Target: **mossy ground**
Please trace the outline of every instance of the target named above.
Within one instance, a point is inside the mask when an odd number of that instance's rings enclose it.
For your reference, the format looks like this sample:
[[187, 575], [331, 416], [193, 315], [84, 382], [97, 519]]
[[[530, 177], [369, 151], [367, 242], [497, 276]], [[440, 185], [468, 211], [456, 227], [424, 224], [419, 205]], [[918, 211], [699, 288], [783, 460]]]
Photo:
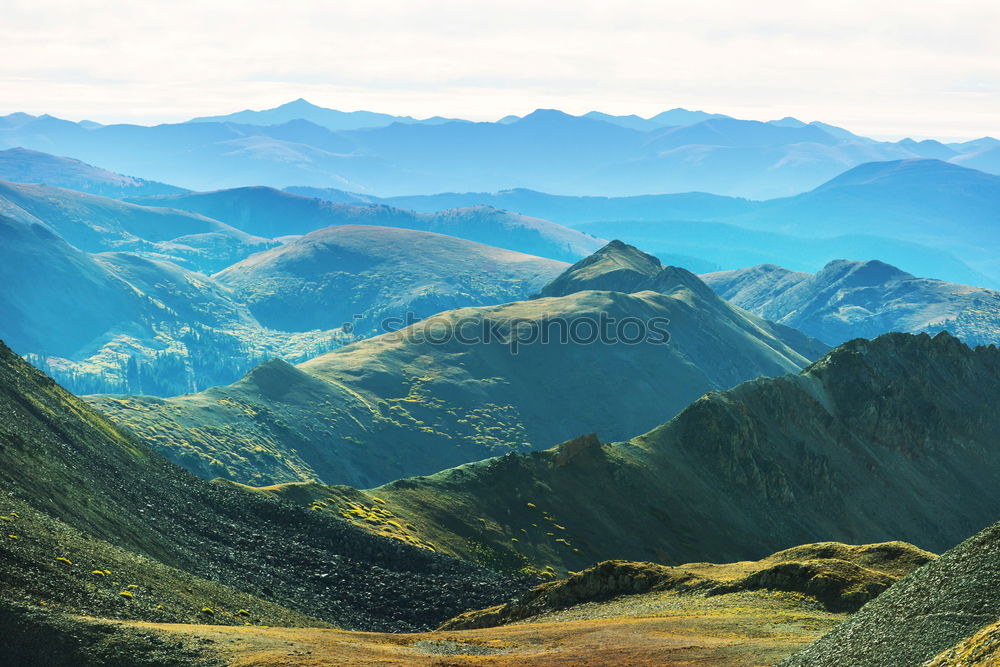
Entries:
[[374, 665], [430, 665], [456, 667], [551, 667], [571, 665], [619, 665], [637, 667], [689, 664], [717, 667], [745, 667], [774, 664], [842, 622], [846, 615], [823, 611], [814, 601], [786, 594], [746, 593], [708, 597], [659, 592], [582, 605], [527, 622], [487, 629], [404, 634], [353, 633], [330, 630], [155, 625], [151, 627], [188, 640], [210, 640], [211, 653], [232, 664], [251, 665], [319, 666], [333, 664], [355, 667]]

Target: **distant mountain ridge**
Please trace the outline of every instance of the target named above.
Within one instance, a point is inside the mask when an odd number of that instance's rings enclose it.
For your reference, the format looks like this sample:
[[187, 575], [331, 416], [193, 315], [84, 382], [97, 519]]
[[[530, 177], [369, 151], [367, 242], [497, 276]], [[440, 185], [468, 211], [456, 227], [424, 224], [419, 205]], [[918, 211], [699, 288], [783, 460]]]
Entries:
[[41, 224], [81, 250], [88, 252], [115, 251], [131, 251], [170, 261], [206, 273], [214, 272], [256, 252], [275, 246], [277, 242], [247, 233], [218, 220], [176, 209], [142, 206], [112, 199], [46, 185], [12, 183], [0, 181], [0, 214], [27, 224]]
[[761, 199], [792, 195], [814, 188], [847, 169], [866, 162], [938, 156], [998, 172], [997, 148], [984, 141], [946, 144], [908, 141], [896, 143], [873, 141], [828, 124], [791, 119], [763, 122], [677, 109], [646, 119], [595, 113], [575, 116], [547, 108], [493, 123], [434, 118], [421, 121], [364, 112], [345, 114], [299, 100], [274, 109], [150, 127], [73, 123], [48, 116], [17, 114], [0, 118], [0, 147], [23, 147], [66, 155], [115, 170], [201, 190], [247, 185], [331, 187], [386, 196], [420, 192], [483, 191], [523, 188], [559, 193], [614, 195], [699, 191]]
[[122, 198], [129, 196], [145, 196], [181, 193], [184, 189], [166, 184], [118, 174], [69, 158], [63, 158], [36, 151], [18, 148], [0, 151], [0, 180], [24, 183], [41, 183], [107, 197]]
[[971, 345], [1000, 344], [1000, 292], [935, 280], [919, 278], [879, 261], [853, 262], [840, 260], [830, 263], [815, 275], [790, 271], [772, 264], [699, 276], [723, 298], [764, 318], [790, 326], [833, 345], [858, 337], [871, 338], [890, 331], [935, 333], [944, 329]]
[[300, 119], [308, 121], [331, 130], [350, 130], [384, 126], [394, 123], [413, 123], [436, 124], [460, 120], [437, 116], [424, 119], [417, 119], [410, 116], [400, 116], [364, 111], [345, 112], [316, 106], [300, 98], [271, 109], [255, 111], [247, 110], [231, 114], [193, 118], [190, 122], [229, 122], [253, 125], [277, 125]]
[[291, 187], [287, 191], [343, 202], [387, 204], [420, 210], [477, 205], [487, 205], [551, 220], [603, 238], [617, 238], [668, 258], [674, 263], [700, 273], [773, 263], [798, 271], [814, 272], [835, 258], [879, 259], [912, 273], [957, 283], [1000, 288], [1000, 266], [995, 259], [1000, 245], [996, 232], [1000, 207], [1000, 177], [933, 159], [911, 159], [863, 164], [836, 176], [813, 190], [793, 197], [758, 201], [693, 192], [680, 194], [625, 197], [568, 197], [521, 189], [496, 192], [445, 193], [434, 195], [381, 198], [334, 189]]

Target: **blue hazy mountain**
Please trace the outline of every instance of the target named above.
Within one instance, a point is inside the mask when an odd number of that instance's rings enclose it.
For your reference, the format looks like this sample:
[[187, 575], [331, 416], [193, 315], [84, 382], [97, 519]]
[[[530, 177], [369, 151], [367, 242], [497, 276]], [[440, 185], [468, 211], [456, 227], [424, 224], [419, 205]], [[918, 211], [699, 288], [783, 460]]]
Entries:
[[418, 211], [431, 212], [444, 209], [484, 205], [542, 218], [562, 224], [572, 225], [585, 222], [624, 220], [723, 219], [752, 211], [759, 204], [750, 200], [698, 192], [658, 195], [642, 195], [626, 197], [575, 196], [557, 195], [526, 189], [516, 189], [491, 192], [443, 193], [438, 194], [389, 197], [383, 198], [331, 188], [292, 186], [285, 188], [286, 192], [342, 203], [384, 204]]
[[130, 196], [149, 196], [184, 192], [184, 189], [166, 184], [111, 172], [74, 159], [61, 157], [22, 148], [13, 148], [0, 152], [0, 180], [23, 183], [41, 183], [108, 197], [119, 198]]
[[85, 252], [128, 251], [175, 262], [187, 268], [207, 273], [219, 270], [254, 253], [275, 246], [277, 242], [244, 232], [223, 222], [190, 212], [173, 209], [143, 206], [108, 198], [46, 185], [0, 182], [0, 214], [24, 223], [37, 223], [57, 233], [61, 238]]
[[226, 122], [255, 125], [277, 125], [296, 120], [305, 120], [331, 130], [349, 130], [385, 126], [396, 122], [409, 123], [437, 124], [457, 120], [437, 116], [424, 119], [417, 119], [410, 116], [401, 116], [365, 111], [346, 112], [317, 106], [301, 98], [270, 109], [260, 110], [246, 110], [230, 114], [195, 118], [190, 122]]
[[22, 147], [73, 157], [110, 170], [200, 190], [248, 185], [329, 187], [384, 196], [439, 192], [492, 191], [521, 188], [580, 195], [627, 195], [697, 191], [761, 199], [792, 195], [811, 189], [862, 163], [921, 157], [942, 157], [954, 150], [951, 160], [1000, 171], [994, 146], [974, 143], [948, 144], [908, 141], [895, 143], [870, 140], [828, 124], [785, 119], [768, 123], [677, 109], [647, 119], [593, 113], [577, 116], [543, 108], [522, 117], [512, 116], [497, 122], [472, 122], [438, 118], [415, 122], [359, 112], [351, 130], [329, 119], [342, 113], [298, 101], [270, 110], [158, 126], [76, 124], [48, 116], [16, 114], [0, 118], [0, 147]]
[[[191, 271], [149, 253], [145, 256], [119, 251], [88, 253], [68, 243], [55, 229], [72, 232], [67, 221], [49, 225], [23, 216], [17, 219], [0, 214], [0, 337], [63, 384], [80, 392], [114, 391], [172, 396], [234, 381], [258, 363], [273, 356], [300, 362], [356, 338], [378, 333], [381, 317], [425, 317], [448, 308], [493, 305], [529, 297], [566, 268], [566, 264], [432, 233], [375, 226], [342, 226], [319, 231], [268, 252], [259, 253], [213, 277]], [[178, 224], [186, 212], [172, 211], [167, 224]], [[352, 323], [351, 331], [339, 330], [344, 323]], [[80, 209], [84, 216], [99, 209]]]
[[819, 238], [847, 235], [875, 235], [930, 247], [951, 255], [992, 280], [987, 284], [945, 273], [938, 269], [894, 260], [881, 253], [840, 255], [851, 258], [879, 258], [912, 273], [969, 284], [996, 286], [1000, 283], [1000, 177], [935, 159], [912, 159], [861, 165], [809, 192], [789, 198], [765, 202], [750, 212], [730, 218], [731, 222], [755, 229]]
[[826, 237], [810, 237], [786, 233], [750, 229], [730, 223], [707, 221], [625, 221], [587, 222], [576, 226], [578, 230], [607, 238], [615, 238], [645, 248], [658, 255], [672, 254], [695, 258], [696, 262], [679, 261], [677, 265], [704, 273], [703, 266], [711, 266], [710, 271], [734, 269], [761, 264], [777, 264], [796, 271], [815, 272], [834, 259], [876, 257], [911, 271], [966, 284], [1000, 287], [1000, 281], [975, 270], [951, 254], [928, 245], [922, 245], [900, 239], [861, 234]]
[[189, 211], [222, 221], [247, 233], [272, 238], [300, 235], [335, 225], [376, 225], [436, 232], [501, 248], [562, 261], [575, 261], [602, 246], [604, 241], [579, 231], [545, 220], [507, 212], [486, 206], [472, 206], [428, 213], [402, 209], [382, 204], [343, 204], [262, 187], [249, 187], [216, 191], [135, 199], [139, 203]]
[[936, 333], [945, 329], [971, 346], [1000, 344], [1000, 292], [976, 287], [917, 277], [877, 260], [861, 261], [838, 260], [830, 263], [814, 274], [792, 271], [772, 264], [701, 275], [702, 280], [728, 301], [769, 320], [796, 328], [832, 346], [854, 338], [873, 338], [891, 331]]
[[777, 264], [798, 271], [816, 272], [831, 260], [878, 258], [913, 274], [969, 285], [1000, 288], [1000, 262], [994, 259], [1000, 244], [1000, 177], [930, 158], [861, 164], [811, 191], [789, 198], [759, 201], [696, 193], [626, 197], [569, 197], [524, 190], [381, 198], [334, 189], [296, 187], [287, 190], [339, 202], [388, 204], [427, 212], [447, 207], [487, 205], [562, 223], [598, 237], [621, 239], [695, 271], [734, 269], [761, 264]]

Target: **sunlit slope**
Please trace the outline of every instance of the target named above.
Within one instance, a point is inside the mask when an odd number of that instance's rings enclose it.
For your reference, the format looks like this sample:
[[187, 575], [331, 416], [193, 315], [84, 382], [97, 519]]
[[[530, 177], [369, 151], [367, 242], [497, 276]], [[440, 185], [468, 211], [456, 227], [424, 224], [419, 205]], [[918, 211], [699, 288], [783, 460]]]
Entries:
[[[770, 323], [727, 304], [689, 272], [670, 268], [655, 292], [584, 291], [497, 306], [447, 311], [399, 332], [355, 343], [294, 367], [275, 361], [261, 365], [235, 384], [168, 400], [133, 397], [95, 397], [94, 404], [128, 425], [167, 455], [205, 477], [221, 476], [258, 484], [313, 479], [364, 487], [508, 452], [543, 448], [583, 432], [596, 431], [605, 439], [623, 439], [661, 423], [707, 391], [728, 388], [750, 378], [796, 372], [825, 350], [825, 346], [793, 330]], [[589, 332], [602, 321], [620, 322], [630, 318], [648, 332], [635, 345], [616, 339], [603, 343], [588, 336], [560, 338], [561, 330]], [[511, 346], [512, 325], [517, 336], [530, 337], [529, 327], [538, 332], [538, 342]], [[541, 329], [552, 326], [549, 343], [540, 342]], [[463, 336], [440, 337], [440, 331], [461, 329]], [[652, 329], [658, 326], [670, 333], [667, 343]]]

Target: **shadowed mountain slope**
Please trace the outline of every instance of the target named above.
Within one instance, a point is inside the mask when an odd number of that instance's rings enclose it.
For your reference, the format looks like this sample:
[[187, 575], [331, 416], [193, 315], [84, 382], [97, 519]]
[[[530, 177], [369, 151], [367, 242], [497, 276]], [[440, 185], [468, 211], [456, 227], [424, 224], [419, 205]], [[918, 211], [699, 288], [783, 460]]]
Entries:
[[599, 239], [548, 221], [510, 213], [484, 206], [469, 207], [432, 213], [419, 213], [383, 205], [348, 205], [292, 194], [271, 188], [251, 187], [209, 192], [136, 199], [140, 203], [151, 206], [166, 206], [183, 209], [221, 220], [246, 232], [270, 238], [304, 234], [335, 225], [373, 225], [404, 228], [441, 233], [506, 249], [558, 260], [573, 261], [594, 251], [603, 244]]
[[347, 225], [323, 229], [247, 259], [213, 276], [217, 281], [229, 287], [265, 326], [286, 331], [336, 328], [351, 322], [356, 333], [385, 332], [378, 324], [386, 317], [397, 317], [399, 329], [408, 318], [421, 319], [447, 309], [499, 303], [528, 297], [566, 268], [564, 263], [492, 247], [444, 235], [389, 227]]
[[855, 337], [872, 337], [891, 331], [935, 333], [944, 329], [971, 345], [1000, 343], [1000, 293], [986, 289], [916, 277], [879, 261], [855, 262], [840, 260], [830, 263], [815, 275], [790, 271], [772, 264], [699, 276], [723, 298], [764, 318], [793, 327], [830, 344], [836, 344]]
[[[0, 598], [33, 601], [75, 612], [168, 620], [193, 620], [200, 614], [204, 622], [241, 622], [238, 605], [246, 604], [249, 617], [272, 622], [305, 624], [316, 618], [347, 627], [390, 630], [421, 629], [488, 600], [502, 601], [511, 585], [488, 571], [414, 547], [368, 534], [340, 520], [247, 493], [236, 488], [202, 481], [171, 463], [64, 390], [0, 344], [0, 503], [5, 538], [0, 543]], [[205, 603], [226, 604], [216, 611]]]
[[162, 452], [203, 476], [221, 476], [259, 484], [310, 479], [369, 486], [410, 475], [427, 473], [500, 453], [544, 447], [588, 429], [610, 438], [622, 438], [661, 423], [706, 391], [725, 388], [754, 377], [795, 372], [825, 351], [825, 346], [793, 330], [774, 325], [724, 302], [694, 276], [680, 269], [663, 269], [657, 292], [578, 291], [559, 296], [494, 306], [447, 311], [397, 332], [348, 345], [296, 367], [276, 361], [264, 363], [234, 385], [167, 400], [136, 397], [94, 397], [94, 403], [144, 434]]
[[526, 561], [565, 572], [607, 559], [648, 560], [667, 564], [706, 559], [716, 563], [760, 557], [775, 549], [822, 539], [861, 543], [897, 538], [940, 552], [990, 521], [998, 501], [1000, 417], [993, 406], [1000, 395], [1000, 350], [990, 347], [970, 348], [945, 333], [935, 335], [886, 334], [873, 341], [854, 340], [835, 349], [799, 375], [751, 381], [726, 392], [707, 394], [664, 425], [625, 442], [603, 444], [593, 436], [577, 438], [550, 450], [490, 459], [428, 476], [401, 480], [367, 492], [344, 489], [304, 490], [305, 497], [330, 497], [334, 513], [373, 506], [375, 496], [396, 516], [424, 531], [421, 536], [444, 550], [474, 559], [478, 543], [498, 562]]

